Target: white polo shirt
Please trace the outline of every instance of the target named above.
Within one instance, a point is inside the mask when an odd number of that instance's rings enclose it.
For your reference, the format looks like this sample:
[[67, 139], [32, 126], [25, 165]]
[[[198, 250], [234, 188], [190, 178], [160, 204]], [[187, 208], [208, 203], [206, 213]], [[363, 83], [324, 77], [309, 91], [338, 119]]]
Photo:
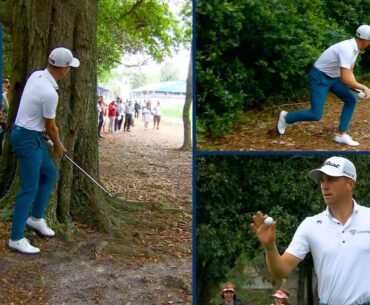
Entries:
[[132, 114], [134, 110], [134, 106], [132, 105], [126, 104], [125, 107], [125, 113], [128, 114]]
[[364, 207], [359, 205], [354, 201], [353, 215], [349, 218], [344, 226], [332, 216], [328, 208], [320, 214], [311, 217], [307, 217], [299, 226], [286, 252], [291, 254], [303, 260], [307, 253], [311, 251], [318, 280], [318, 286], [320, 302], [325, 304], [334, 305], [356, 305], [365, 303], [370, 301], [370, 208]]
[[338, 43], [331, 46], [323, 52], [314, 65], [317, 69], [323, 72], [329, 76], [333, 78], [340, 76], [340, 68], [345, 68], [349, 69], [353, 68], [358, 55], [360, 52], [357, 45], [355, 38], [352, 38]]
[[18, 111], [15, 122], [15, 124], [30, 130], [43, 131], [45, 124], [44, 118], [53, 119], [56, 115], [56, 110], [58, 102], [58, 96], [57, 92], [58, 86], [52, 75], [46, 70], [34, 71], [28, 79], [22, 94]]
[[156, 105], [153, 110], [154, 110], [154, 115], [159, 116], [161, 115], [161, 109], [160, 105]]

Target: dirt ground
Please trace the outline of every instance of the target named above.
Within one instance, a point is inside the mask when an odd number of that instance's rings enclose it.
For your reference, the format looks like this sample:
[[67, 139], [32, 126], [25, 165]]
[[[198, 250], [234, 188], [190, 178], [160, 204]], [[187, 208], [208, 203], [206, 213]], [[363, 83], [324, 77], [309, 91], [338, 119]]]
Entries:
[[0, 223], [0, 305], [28, 304], [33, 305], [79, 305], [100, 304], [109, 305], [192, 304], [191, 278], [192, 274], [192, 256], [191, 251], [192, 231], [192, 206], [191, 153], [177, 150], [182, 145], [183, 132], [182, 123], [162, 122], [159, 130], [149, 129], [145, 132], [142, 121], [138, 121], [129, 133], [118, 132], [110, 135], [106, 134], [99, 142], [101, 180], [106, 188], [117, 197], [132, 203], [133, 207], [125, 212], [124, 237], [117, 238], [99, 233], [84, 225], [76, 224], [80, 230], [78, 237], [72, 241], [63, 241], [57, 238], [51, 239], [42, 239], [27, 230], [26, 237], [41, 248], [42, 254], [35, 256], [26, 256], [8, 251], [7, 242], [10, 223]]
[[360, 146], [355, 147], [351, 147], [347, 145], [336, 144], [333, 140], [334, 134], [338, 128], [340, 115], [342, 110], [343, 103], [333, 95], [330, 95], [327, 100], [324, 111], [324, 117], [318, 122], [299, 122], [287, 127], [285, 134], [281, 136], [277, 134], [276, 129], [277, 117], [281, 110], [292, 111], [305, 109], [310, 107], [310, 103], [306, 101], [301, 101], [305, 104], [283, 106], [279, 108], [272, 108], [261, 111], [250, 111], [245, 114], [245, 123], [236, 125], [232, 132], [220, 140], [214, 141], [202, 138], [197, 139], [197, 150], [204, 150], [231, 151], [370, 151], [370, 100], [358, 100], [356, 108], [351, 123], [349, 133], [356, 141], [360, 142]]

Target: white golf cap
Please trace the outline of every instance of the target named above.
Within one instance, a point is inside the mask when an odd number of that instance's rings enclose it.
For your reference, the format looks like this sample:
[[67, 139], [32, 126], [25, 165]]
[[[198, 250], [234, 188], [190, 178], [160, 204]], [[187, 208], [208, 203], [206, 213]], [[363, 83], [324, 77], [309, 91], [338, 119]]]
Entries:
[[356, 36], [362, 39], [366, 40], [370, 40], [370, 26], [368, 25], [362, 25], [357, 29], [356, 34]]
[[75, 67], [79, 67], [80, 63], [78, 59], [73, 57], [72, 53], [69, 49], [61, 47], [52, 50], [49, 56], [48, 62], [52, 65], [58, 67], [70, 67], [68, 66]]
[[330, 158], [325, 161], [320, 169], [314, 169], [309, 173], [309, 177], [315, 180], [320, 180], [320, 174], [323, 173], [329, 176], [336, 177], [340, 177], [344, 176], [356, 181], [357, 178], [356, 169], [353, 163], [346, 158], [334, 156]]

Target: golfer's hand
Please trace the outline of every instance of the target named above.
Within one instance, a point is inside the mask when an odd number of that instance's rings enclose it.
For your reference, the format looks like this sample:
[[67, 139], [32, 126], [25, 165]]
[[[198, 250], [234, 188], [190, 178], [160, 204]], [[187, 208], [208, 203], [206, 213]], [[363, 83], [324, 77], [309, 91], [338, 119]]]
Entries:
[[364, 86], [364, 90], [363, 90], [366, 95], [366, 98], [369, 99], [370, 97], [370, 89], [366, 86]]
[[57, 157], [62, 158], [67, 150], [66, 150], [64, 146], [60, 141], [58, 144], [54, 144], [54, 149], [53, 153], [55, 157]]
[[275, 221], [273, 224], [269, 225], [265, 224], [264, 221], [267, 216], [262, 213], [262, 212], [258, 211], [254, 216], [252, 216], [253, 223], [251, 225], [252, 230], [255, 232], [257, 237], [263, 246], [267, 246], [275, 243], [276, 230], [275, 225]]

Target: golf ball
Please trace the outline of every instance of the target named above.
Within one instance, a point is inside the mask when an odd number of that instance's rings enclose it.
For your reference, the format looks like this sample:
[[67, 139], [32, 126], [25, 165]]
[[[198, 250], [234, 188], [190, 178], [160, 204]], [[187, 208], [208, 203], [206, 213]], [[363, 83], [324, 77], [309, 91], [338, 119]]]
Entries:
[[264, 223], [268, 225], [269, 225], [273, 224], [273, 220], [274, 221], [272, 217], [267, 217], [266, 219], [265, 217]]
[[358, 93], [359, 98], [364, 99], [366, 98], [366, 96], [365, 92], [361, 91]]

